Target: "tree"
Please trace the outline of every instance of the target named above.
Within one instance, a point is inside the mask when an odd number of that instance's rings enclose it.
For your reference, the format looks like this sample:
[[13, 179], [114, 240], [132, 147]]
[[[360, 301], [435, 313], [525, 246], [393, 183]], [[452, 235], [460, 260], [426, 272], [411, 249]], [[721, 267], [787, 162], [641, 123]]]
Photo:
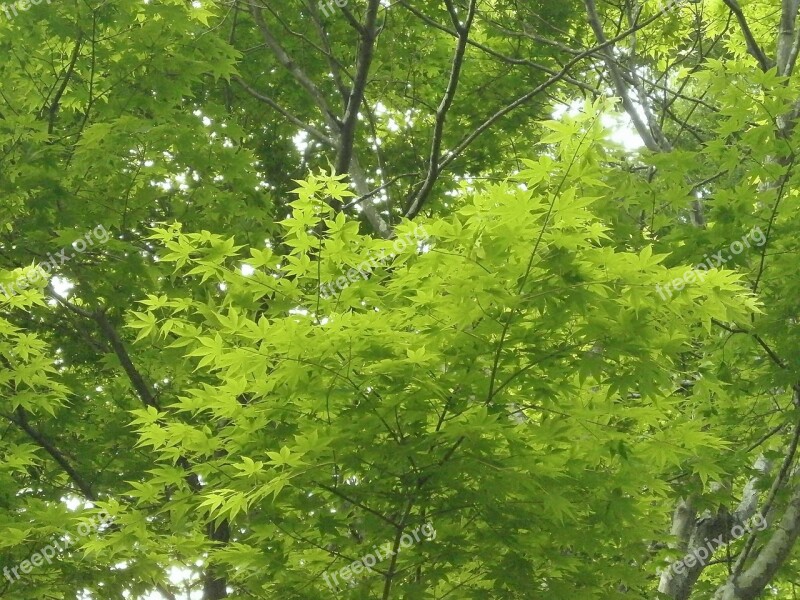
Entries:
[[800, 388], [793, 268], [797, 247], [795, 123], [800, 113], [794, 69], [800, 44], [797, 2], [715, 0], [605, 4], [501, 1], [284, 3], [108, 1], [10, 4], [0, 28], [2, 199], [0, 330], [1, 436], [0, 595], [11, 598], [316, 598], [326, 595], [357, 598], [710, 598], [737, 600], [793, 594], [800, 509], [796, 465]]

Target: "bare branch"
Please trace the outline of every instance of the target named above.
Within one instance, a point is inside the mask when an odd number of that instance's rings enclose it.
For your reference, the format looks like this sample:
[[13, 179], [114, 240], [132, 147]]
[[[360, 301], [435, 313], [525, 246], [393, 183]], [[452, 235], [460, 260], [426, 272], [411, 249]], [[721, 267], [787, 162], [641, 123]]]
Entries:
[[253, 97], [266, 104], [278, 112], [291, 122], [308, 133], [313, 138], [333, 148], [337, 146], [336, 142], [323, 132], [313, 126], [306, 123], [282, 107], [271, 98], [259, 92], [250, 86], [239, 76], [234, 76], [231, 78]]
[[762, 455], [756, 459], [753, 469], [757, 472], [748, 481], [744, 487], [741, 501], [732, 513], [723, 507], [714, 513], [706, 511], [698, 518], [694, 509], [692, 499], [680, 501], [674, 514], [672, 533], [679, 542], [673, 546], [688, 555], [699, 555], [698, 549], [706, 548], [707, 559], [694, 561], [684, 561], [679, 573], [669, 567], [661, 572], [658, 591], [675, 600], [688, 600], [697, 580], [705, 568], [712, 564], [709, 559], [718, 548], [734, 539], [732, 528], [736, 525], [741, 526], [756, 513], [759, 493], [759, 483], [768, 473], [771, 464]]
[[[765, 517], [769, 516], [778, 493], [781, 488], [783, 488], [788, 478], [790, 469], [794, 461], [800, 439], [800, 420], [796, 426], [788, 449], [785, 455], [781, 466], [773, 482], [767, 497], [760, 512]], [[755, 541], [755, 536], [751, 533], [746, 542], [732, 570], [733, 576], [737, 575], [741, 572], [752, 549]], [[793, 394], [797, 395], [796, 390]]]
[[782, 518], [769, 539], [750, 567], [738, 576], [734, 576], [720, 588], [715, 596], [716, 600], [755, 600], [767, 585], [779, 568], [783, 566], [791, 551], [800, 532], [800, 484], [794, 490], [786, 510]]
[[373, 57], [375, 42], [377, 35], [376, 25], [377, 21], [377, 14], [380, 7], [380, 0], [370, 0], [364, 24], [361, 28], [361, 37], [355, 76], [340, 129], [339, 150], [336, 165], [336, 173], [347, 173], [350, 167], [350, 163], [353, 153], [353, 147], [358, 114], [363, 101], [367, 80]]
[[425, 180], [405, 211], [405, 216], [412, 219], [421, 209], [432, 189], [439, 175], [442, 137], [447, 114], [452, 104], [457, 90], [471, 27], [474, 17], [477, 0], [471, 0], [464, 24], [460, 24], [452, 2], [447, 0], [448, 8], [458, 32], [458, 41], [454, 52], [448, 84], [436, 113], [434, 129], [429, 158], [428, 172]]
[[311, 79], [296, 63], [277, 40], [263, 16], [263, 8], [254, 3], [250, 7], [250, 11], [266, 45], [270, 48], [280, 64], [289, 72], [298, 83], [312, 98], [322, 112], [325, 119], [332, 131], [338, 131], [339, 124], [324, 95]]
[[[313, 22], [324, 49], [323, 52], [327, 60], [343, 102], [347, 102], [348, 90], [342, 78], [343, 67], [334, 55], [323, 21], [320, 16], [318, 7], [313, 0], [308, 0], [307, 5]], [[351, 79], [353, 77], [346, 73]]]
[[[367, 202], [361, 205], [364, 214], [376, 232], [382, 237], [387, 238], [391, 237], [392, 233], [391, 229], [388, 224], [379, 213], [374, 204]], [[350, 165], [350, 176], [356, 188], [357, 192], [363, 196], [370, 193], [369, 182], [368, 184], [366, 174], [362, 169], [356, 156], [353, 156]]]
[[88, 499], [94, 501], [98, 499], [92, 488], [91, 484], [79, 474], [66, 458], [47, 437], [31, 426], [28, 420], [26, 411], [19, 405], [16, 410], [16, 417], [6, 417], [23, 431], [53, 458], [66, 473], [81, 492]]
[[405, 174], [398, 175], [392, 178], [380, 186], [361, 196], [343, 206], [343, 210], [359, 204], [364, 201], [374, 196], [400, 179], [418, 175], [418, 173], [403, 173]]
[[[528, 59], [507, 56], [476, 40], [469, 38], [468, 45], [477, 48], [505, 63], [524, 66], [539, 70], [550, 75], [554, 75], [559, 71], [555, 69]], [[427, 24], [454, 37], [459, 38], [459, 32], [449, 28], [439, 23], [415, 7], [405, 0], [399, 0], [398, 3]], [[583, 81], [564, 75], [563, 80], [585, 91], [596, 94], [601, 94], [599, 90]], [[577, 54], [581, 52], [562, 45], [558, 48], [570, 54]], [[503, 33], [510, 32], [510, 30], [502, 29]]]
[[796, 48], [798, 39], [796, 29], [796, 20], [800, 4], [800, 0], [782, 0], [781, 16], [778, 33], [776, 53], [776, 58], [778, 74], [786, 76], [790, 75], [792, 71], [797, 57]]
[[455, 148], [447, 152], [440, 166], [440, 170], [447, 166], [457, 158], [482, 134], [502, 118], [517, 108], [525, 104], [548, 88], [564, 79], [571, 68], [580, 61], [595, 54], [635, 32], [643, 29], [663, 16], [663, 11], [639, 22], [632, 27], [609, 39], [605, 42], [581, 52], [565, 63], [561, 70], [529, 92], [518, 98], [508, 105], [495, 112], [478, 127], [464, 138]]
[[741, 7], [736, 0], [723, 0], [733, 13], [737, 20], [744, 36], [747, 45], [748, 53], [752, 55], [757, 61], [760, 67], [764, 71], [768, 71], [771, 67], [771, 61], [767, 57], [763, 50], [758, 44], [748, 24]]
[[60, 105], [60, 101], [69, 83], [74, 71], [83, 43], [82, 37], [79, 35], [75, 43], [71, 57], [63, 79], [57, 90], [49, 108], [48, 129], [48, 134], [52, 134], [55, 126], [55, 121], [58, 111]]
[[[666, 140], [659, 141], [657, 135], [642, 118], [637, 107], [631, 98], [628, 87], [623, 78], [618, 65], [612, 54], [613, 46], [609, 45], [603, 48], [602, 54], [614, 87], [623, 104], [623, 108], [630, 118], [639, 135], [648, 149], [654, 152], [659, 152], [669, 150]], [[599, 43], [604, 44], [607, 40], [601, 24], [594, 0], [585, 0], [585, 4], [589, 23], [592, 28]]]

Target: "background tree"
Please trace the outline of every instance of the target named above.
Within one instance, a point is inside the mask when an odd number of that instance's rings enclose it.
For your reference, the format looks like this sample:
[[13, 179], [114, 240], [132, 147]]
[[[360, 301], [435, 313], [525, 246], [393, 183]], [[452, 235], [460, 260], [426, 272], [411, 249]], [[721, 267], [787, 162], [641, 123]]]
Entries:
[[[78, 540], [51, 563], [0, 581], [0, 595], [11, 598], [276, 597], [486, 598], [641, 597], [745, 599], [794, 593], [800, 494], [794, 465], [800, 435], [796, 284], [796, 63], [800, 45], [797, 0], [595, 3], [353, 0], [341, 8], [305, 2], [70, 1], [13, 7], [0, 24], [0, 129], [1, 285], [16, 292], [0, 298], [0, 414], [6, 423], [0, 441], [0, 561], [12, 568], [102, 509], [114, 522]], [[384, 544], [400, 550], [404, 535], [428, 522], [438, 533], [329, 588], [324, 578]], [[713, 556], [677, 572], [669, 564], [705, 545]], [[686, 285], [663, 288], [705, 260], [715, 267]], [[427, 233], [417, 248], [396, 244], [417, 225]], [[733, 531], [760, 516], [769, 526], [738, 537]], [[59, 254], [50, 278], [34, 277], [37, 267]], [[323, 299], [319, 285], [343, 278], [334, 296]], [[365, 261], [372, 261], [369, 278], [346, 276]]]

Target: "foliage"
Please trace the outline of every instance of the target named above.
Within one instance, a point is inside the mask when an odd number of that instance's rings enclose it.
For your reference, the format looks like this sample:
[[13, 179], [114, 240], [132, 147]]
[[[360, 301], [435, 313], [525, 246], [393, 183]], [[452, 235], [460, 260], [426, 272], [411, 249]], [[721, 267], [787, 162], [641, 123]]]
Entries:
[[[384, 598], [709, 598], [741, 600], [794, 593], [800, 497], [796, 476], [800, 379], [796, 268], [798, 219], [796, 2], [718, 0], [608, 4], [498, 1], [355, 1], [329, 12], [311, 3], [68, 1], [31, 5], [0, 22], [0, 162], [0, 285], [32, 282], [0, 300], [0, 567], [17, 568], [55, 539], [66, 543], [56, 559], [0, 580], [3, 598]], [[683, 577], [661, 573], [674, 561], [720, 534], [731, 545]], [[329, 586], [330, 576], [386, 544], [395, 552], [367, 571]], [[366, 263], [374, 266], [330, 297], [319, 288]], [[770, 527], [741, 538], [729, 532], [759, 511]], [[402, 536], [428, 522], [437, 534], [405, 548]], [[80, 251], [77, 240], [100, 225], [113, 235]], [[77, 530], [105, 510], [112, 523], [83, 536]], [[44, 277], [37, 271], [60, 251], [69, 254]], [[422, 228], [427, 234], [416, 246], [396, 242]], [[713, 256], [721, 257], [713, 269], [693, 268]]]

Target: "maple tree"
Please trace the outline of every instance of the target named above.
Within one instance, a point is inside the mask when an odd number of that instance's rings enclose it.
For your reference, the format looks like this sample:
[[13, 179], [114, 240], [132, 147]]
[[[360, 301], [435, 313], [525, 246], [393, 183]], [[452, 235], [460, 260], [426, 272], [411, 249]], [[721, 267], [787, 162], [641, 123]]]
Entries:
[[743, 600], [794, 595], [800, 508], [796, 453], [800, 434], [800, 339], [797, 335], [798, 132], [797, 58], [800, 48], [798, 0], [565, 2], [493, 0], [302, 2], [77, 1], [15, 3], [0, 25], [0, 217], [0, 420], [0, 597], [17, 599], [428, 598], [643, 598]]

